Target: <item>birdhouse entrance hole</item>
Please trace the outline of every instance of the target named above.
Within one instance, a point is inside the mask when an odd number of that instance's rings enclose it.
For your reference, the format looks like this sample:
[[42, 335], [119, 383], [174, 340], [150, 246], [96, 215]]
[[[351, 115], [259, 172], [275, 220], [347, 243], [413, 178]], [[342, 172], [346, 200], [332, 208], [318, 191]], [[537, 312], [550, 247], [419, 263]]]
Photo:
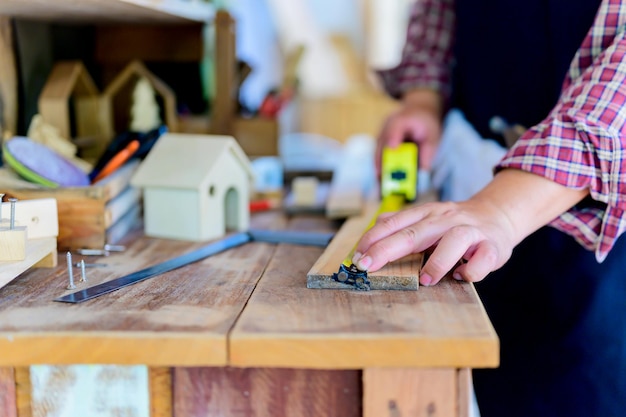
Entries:
[[225, 226], [227, 231], [240, 230], [241, 226], [239, 212], [240, 214], [240, 209], [239, 205], [241, 204], [238, 192], [234, 188], [230, 188], [226, 193], [224, 202], [225, 206]]

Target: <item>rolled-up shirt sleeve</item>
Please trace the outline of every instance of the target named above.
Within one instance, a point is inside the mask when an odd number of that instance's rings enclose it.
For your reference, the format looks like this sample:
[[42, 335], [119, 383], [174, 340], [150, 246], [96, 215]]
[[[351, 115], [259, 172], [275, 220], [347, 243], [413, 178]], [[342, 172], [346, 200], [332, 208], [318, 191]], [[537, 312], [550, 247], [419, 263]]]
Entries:
[[586, 188], [590, 189], [590, 197], [552, 221], [551, 225], [571, 235], [586, 248], [595, 252], [598, 261], [604, 260], [617, 239], [626, 229], [626, 36], [626, 6], [622, 0], [605, 0], [601, 5], [593, 25], [572, 62], [558, 103], [545, 120], [525, 133], [495, 169], [515, 168], [541, 175], [565, 186], [578, 189]]
[[455, 26], [454, 0], [418, 0], [412, 5], [405, 43], [400, 64], [392, 69], [378, 71], [387, 92], [395, 98], [401, 98], [404, 93], [415, 88], [423, 88], [430, 89], [440, 92], [445, 97], [449, 96], [451, 85], [452, 46]]

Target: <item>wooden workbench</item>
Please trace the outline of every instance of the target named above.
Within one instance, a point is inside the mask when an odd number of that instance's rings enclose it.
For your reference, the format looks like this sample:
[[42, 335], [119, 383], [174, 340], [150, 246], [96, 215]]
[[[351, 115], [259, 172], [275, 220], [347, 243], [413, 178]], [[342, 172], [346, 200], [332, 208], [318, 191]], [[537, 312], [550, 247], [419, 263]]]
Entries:
[[[382, 291], [362, 292], [306, 289], [306, 272], [323, 251], [319, 248], [281, 244], [251, 243], [82, 304], [70, 305], [51, 301], [66, 292], [67, 279], [64, 261], [54, 270], [31, 270], [0, 290], [0, 411], [8, 416], [29, 417], [28, 365], [36, 364], [144, 364], [150, 366], [151, 416], [176, 417], [207, 416], [468, 416], [469, 368], [498, 366], [498, 341], [472, 285], [446, 279], [436, 286], [415, 291]], [[89, 270], [89, 286], [109, 280], [197, 248], [201, 244], [137, 237], [125, 252], [100, 259], [110, 267]], [[299, 217], [289, 220], [276, 213], [263, 213], [252, 219], [255, 227], [326, 231], [334, 230], [326, 220], [313, 217]]]

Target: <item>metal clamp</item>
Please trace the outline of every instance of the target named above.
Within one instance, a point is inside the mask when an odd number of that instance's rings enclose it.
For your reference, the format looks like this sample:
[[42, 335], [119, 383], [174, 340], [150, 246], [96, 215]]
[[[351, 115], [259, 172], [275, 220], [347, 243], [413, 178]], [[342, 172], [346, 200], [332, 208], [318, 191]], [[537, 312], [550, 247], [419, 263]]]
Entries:
[[332, 276], [333, 280], [346, 285], [352, 285], [356, 290], [365, 291], [369, 291], [371, 288], [371, 284], [368, 278], [367, 271], [362, 271], [357, 268], [354, 264], [347, 266], [342, 263], [337, 273], [333, 273]]

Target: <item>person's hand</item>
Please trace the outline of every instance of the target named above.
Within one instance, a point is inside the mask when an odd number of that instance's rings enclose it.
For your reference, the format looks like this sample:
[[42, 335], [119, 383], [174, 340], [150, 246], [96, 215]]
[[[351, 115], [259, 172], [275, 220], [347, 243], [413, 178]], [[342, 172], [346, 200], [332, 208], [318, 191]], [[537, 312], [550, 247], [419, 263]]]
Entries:
[[417, 143], [419, 147], [419, 165], [421, 169], [430, 170], [441, 137], [441, 98], [439, 94], [431, 90], [414, 90], [405, 95], [401, 108], [389, 116], [383, 126], [377, 142], [376, 155], [376, 171], [380, 176], [381, 168], [380, 164], [383, 147], [388, 146], [393, 148], [407, 140]]
[[425, 285], [434, 285], [458, 264], [461, 259], [467, 261], [454, 268], [453, 278], [474, 282], [481, 280], [490, 272], [502, 266], [508, 259], [516, 242], [512, 237], [515, 235], [510, 221], [504, 213], [488, 201], [469, 201], [464, 202], [429, 203], [399, 212], [380, 216], [375, 226], [365, 233], [357, 246], [353, 261], [360, 270], [376, 271], [386, 264], [410, 254], [433, 249], [420, 274], [420, 284]]
[[[363, 235], [356, 247], [352, 262], [360, 269], [366, 271], [376, 271], [388, 263], [407, 255], [433, 249], [420, 274], [420, 284], [425, 285], [434, 285], [452, 269], [454, 278], [473, 282], [482, 280], [487, 274], [501, 267], [509, 258], [515, 245], [528, 235], [555, 218], [589, 195], [589, 188], [569, 188], [538, 175], [515, 169], [504, 169], [481, 191], [465, 202], [450, 202], [428, 203], [393, 214], [381, 215], [373, 227]], [[460, 260], [467, 261], [457, 266]]]

